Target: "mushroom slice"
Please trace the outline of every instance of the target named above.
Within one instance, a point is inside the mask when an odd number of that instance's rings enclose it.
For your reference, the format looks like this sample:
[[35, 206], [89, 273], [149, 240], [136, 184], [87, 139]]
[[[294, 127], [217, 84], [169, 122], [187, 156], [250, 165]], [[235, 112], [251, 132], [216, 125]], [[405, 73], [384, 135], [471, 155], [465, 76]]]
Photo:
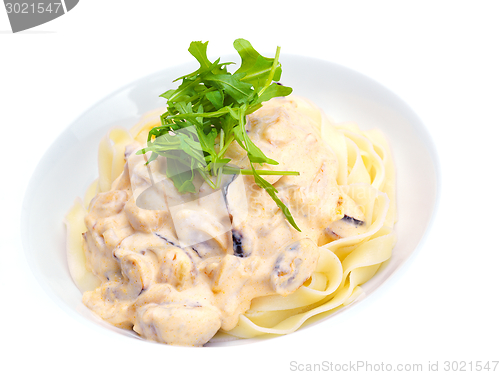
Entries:
[[336, 221], [329, 225], [325, 230], [325, 234], [334, 239], [337, 239], [354, 236], [364, 233], [366, 230], [366, 228], [363, 221], [357, 219], [350, 216], [345, 215], [342, 219]]
[[253, 235], [251, 238], [247, 235], [245, 236], [241, 231], [233, 229], [232, 231], [233, 251], [233, 255], [240, 257], [249, 257], [252, 253], [253, 245], [254, 241], [252, 241]]
[[154, 277], [157, 271], [156, 261], [151, 256], [149, 251], [145, 250], [141, 253], [138, 253], [118, 247], [114, 252], [114, 256], [119, 260], [123, 276], [124, 276], [123, 285], [117, 288], [116, 293], [121, 295], [121, 298], [135, 298], [148, 288], [153, 282]]
[[326, 237], [335, 240], [342, 238], [355, 236], [364, 233], [367, 229], [364, 220], [365, 220], [363, 212], [359, 206], [348, 196], [341, 196], [339, 199], [339, 205], [344, 214], [342, 218], [331, 223], [325, 230]]
[[270, 278], [271, 283], [275, 291], [279, 294], [285, 296], [294, 292], [311, 276], [315, 269], [319, 256], [319, 247], [310, 239], [304, 238], [287, 245], [280, 250], [276, 259]]
[[231, 236], [232, 234], [233, 251], [233, 255], [240, 257], [247, 257], [251, 255], [253, 250], [253, 246], [256, 242], [256, 235], [254, 230], [248, 225], [246, 225], [249, 212], [245, 183], [243, 175], [235, 175], [223, 188], [225, 202], [232, 225]]

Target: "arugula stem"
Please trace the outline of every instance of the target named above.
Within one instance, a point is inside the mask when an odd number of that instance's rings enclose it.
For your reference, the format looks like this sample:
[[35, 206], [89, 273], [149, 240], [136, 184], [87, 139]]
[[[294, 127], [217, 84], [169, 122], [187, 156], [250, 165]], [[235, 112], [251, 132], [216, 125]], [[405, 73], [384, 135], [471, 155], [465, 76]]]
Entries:
[[223, 174], [235, 174], [252, 175], [256, 174], [261, 175], [291, 175], [296, 176], [300, 175], [300, 173], [295, 171], [284, 171], [262, 170], [255, 170], [255, 174], [252, 170], [245, 169], [241, 169], [225, 166], [224, 167], [222, 171]]
[[277, 46], [277, 47], [274, 60], [271, 69], [270, 73], [267, 79], [265, 84], [258, 93], [259, 98], [271, 84], [277, 67], [279, 62], [278, 60], [279, 58], [281, 46]]
[[213, 182], [210, 177], [204, 170], [200, 168], [198, 171], [202, 177], [213, 190], [217, 189], [218, 185], [213, 183]]
[[219, 171], [217, 171], [217, 175], [216, 184], [215, 184], [217, 188], [220, 187], [222, 178], [222, 173], [219, 173]]
[[219, 152], [217, 156], [220, 158], [222, 158], [229, 147], [234, 140], [234, 135], [232, 134], [229, 138], [229, 139], [224, 146]]
[[225, 133], [223, 127], [220, 132], [219, 141], [219, 151], [221, 148], [224, 149]]

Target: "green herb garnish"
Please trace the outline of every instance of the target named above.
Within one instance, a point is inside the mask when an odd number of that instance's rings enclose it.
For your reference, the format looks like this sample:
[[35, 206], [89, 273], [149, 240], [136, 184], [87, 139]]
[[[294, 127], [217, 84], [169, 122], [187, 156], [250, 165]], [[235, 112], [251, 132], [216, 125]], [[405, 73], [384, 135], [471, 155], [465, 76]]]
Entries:
[[[168, 160], [166, 173], [180, 193], [195, 193], [194, 179], [197, 172], [214, 190], [220, 187], [222, 174], [253, 174], [257, 185], [266, 190], [294, 228], [300, 231], [287, 207], [278, 197], [276, 188], [259, 175], [298, 175], [299, 172], [256, 170], [252, 163], [278, 165], [276, 161], [269, 158], [251, 141], [245, 130], [246, 116], [261, 107], [263, 102], [279, 96], [286, 96], [293, 92], [291, 88], [276, 83], [281, 77], [281, 65], [278, 60], [280, 51], [278, 46], [274, 58], [266, 58], [259, 54], [246, 39], [236, 39], [233, 44], [241, 58], [241, 66], [233, 73], [227, 72], [227, 66], [233, 63], [221, 63], [220, 58], [212, 63], [207, 56], [207, 42], [192, 41], [188, 50], [197, 60], [201, 66], [195, 72], [178, 78], [174, 82], [182, 80], [178, 88], [167, 91], [160, 96], [167, 99], [167, 111], [161, 115], [161, 125], [149, 131], [147, 147], [139, 151], [138, 155], [152, 151], [148, 163], [154, 160], [160, 155], [165, 156]], [[251, 166], [249, 170], [238, 169], [227, 165], [231, 159], [223, 157], [232, 141], [237, 141], [246, 152]]]

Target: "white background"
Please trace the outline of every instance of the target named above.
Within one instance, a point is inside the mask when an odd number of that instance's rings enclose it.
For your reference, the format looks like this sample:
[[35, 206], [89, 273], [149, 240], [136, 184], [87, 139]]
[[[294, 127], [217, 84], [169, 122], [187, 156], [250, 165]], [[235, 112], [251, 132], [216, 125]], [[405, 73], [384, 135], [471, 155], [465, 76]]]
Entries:
[[[6, 12], [0, 7], [0, 124], [2, 144], [0, 227], [0, 317], [3, 348], [0, 355], [1, 371], [12, 366], [10, 373], [110, 373], [187, 373], [276, 374], [292, 372], [291, 360], [300, 364], [330, 362], [337, 364], [364, 361], [374, 364], [424, 364], [439, 362], [440, 371], [447, 361], [500, 361], [499, 252], [499, 194], [498, 175], [500, 110], [500, 1], [255, 1], [84, 0], [63, 17], [25, 32], [12, 35]], [[122, 336], [101, 334], [79, 323], [52, 302], [36, 282], [27, 265], [20, 238], [20, 212], [25, 190], [39, 159], [63, 129], [92, 104], [123, 85], [151, 73], [193, 59], [186, 50], [192, 40], [209, 40], [209, 54], [214, 57], [233, 52], [232, 41], [239, 37], [247, 38], [260, 52], [272, 54], [277, 44], [283, 52], [320, 58], [344, 65], [375, 79], [400, 96], [420, 116], [434, 140], [439, 155], [442, 182], [438, 213], [427, 237], [411, 266], [390, 285], [371, 298], [341, 325], [328, 321], [286, 337], [246, 346], [196, 349], [141, 345], [131, 353]]]

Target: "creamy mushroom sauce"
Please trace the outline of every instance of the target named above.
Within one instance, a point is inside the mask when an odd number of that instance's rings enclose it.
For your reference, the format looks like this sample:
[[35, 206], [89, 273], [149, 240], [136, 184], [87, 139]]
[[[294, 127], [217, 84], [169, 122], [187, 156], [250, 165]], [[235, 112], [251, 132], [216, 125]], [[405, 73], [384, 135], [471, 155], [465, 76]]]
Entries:
[[[277, 166], [265, 165], [258, 168], [298, 171], [300, 176], [264, 176], [278, 189], [280, 199], [288, 206], [301, 232], [292, 227], [266, 191], [258, 187], [251, 176], [226, 176], [220, 190], [214, 191], [205, 183], [198, 182], [198, 194], [179, 194], [170, 180], [164, 178], [165, 162], [159, 159], [145, 166], [145, 155], [135, 155], [142, 146], [137, 142], [128, 146], [125, 154], [126, 162], [124, 171], [114, 183], [110, 191], [98, 194], [91, 202], [85, 223], [88, 230], [84, 235], [84, 249], [88, 266], [103, 284], [95, 290], [84, 293], [84, 304], [111, 324], [136, 331], [142, 337], [164, 343], [178, 345], [201, 346], [210, 340], [220, 329], [227, 331], [237, 326], [239, 316], [249, 309], [253, 298], [275, 294], [288, 295], [304, 284], [314, 271], [319, 256], [318, 245], [345, 236], [357, 234], [363, 226], [363, 214], [353, 201], [341, 192], [336, 182], [337, 162], [335, 155], [321, 138], [321, 120], [312, 116], [311, 105], [296, 97], [274, 98], [247, 118], [246, 132], [265, 155], [279, 162]], [[243, 149], [235, 142], [226, 153], [238, 167], [249, 168], [249, 162]]]

